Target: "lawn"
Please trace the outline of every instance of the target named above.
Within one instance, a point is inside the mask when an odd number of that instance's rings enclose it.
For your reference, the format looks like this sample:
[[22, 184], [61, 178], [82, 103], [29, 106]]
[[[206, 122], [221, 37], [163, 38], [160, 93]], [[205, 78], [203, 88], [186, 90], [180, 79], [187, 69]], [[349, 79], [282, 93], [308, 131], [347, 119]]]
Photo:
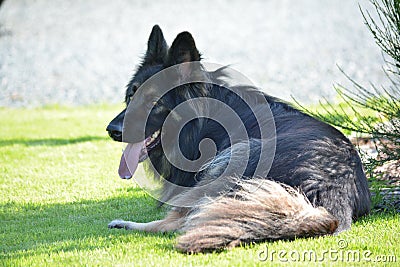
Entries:
[[151, 234], [106, 228], [109, 221], [119, 218], [142, 222], [161, 218], [166, 210], [156, 208], [155, 201], [131, 181], [119, 179], [117, 172], [122, 145], [111, 140], [105, 131], [106, 125], [122, 107], [118, 106], [98, 105], [89, 107], [49, 107], [34, 109], [0, 109], [0, 222], [0, 265], [5, 266], [205, 266], [267, 266], [286, 261], [306, 266], [315, 263], [319, 265], [353, 265], [364, 264], [375, 265], [379, 262], [392, 261], [391, 266], [400, 264], [400, 215], [393, 212], [375, 213], [355, 223], [351, 230], [336, 236], [289, 241], [269, 242], [241, 247], [217, 253], [193, 255], [182, 254], [174, 250], [175, 234]]

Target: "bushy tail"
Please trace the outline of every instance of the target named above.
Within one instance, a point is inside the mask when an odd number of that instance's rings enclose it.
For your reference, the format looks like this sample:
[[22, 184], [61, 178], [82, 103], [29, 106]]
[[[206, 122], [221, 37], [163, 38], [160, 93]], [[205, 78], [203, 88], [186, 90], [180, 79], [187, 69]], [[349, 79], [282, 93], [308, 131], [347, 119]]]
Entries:
[[315, 209], [304, 196], [289, 186], [265, 179], [253, 179], [237, 181], [238, 189], [197, 208], [188, 216], [183, 229], [184, 234], [178, 238], [177, 249], [186, 252], [201, 252], [237, 246], [241, 243], [247, 243], [265, 240], [288, 239], [299, 237], [319, 236], [333, 233], [338, 226], [338, 220], [321, 207]]

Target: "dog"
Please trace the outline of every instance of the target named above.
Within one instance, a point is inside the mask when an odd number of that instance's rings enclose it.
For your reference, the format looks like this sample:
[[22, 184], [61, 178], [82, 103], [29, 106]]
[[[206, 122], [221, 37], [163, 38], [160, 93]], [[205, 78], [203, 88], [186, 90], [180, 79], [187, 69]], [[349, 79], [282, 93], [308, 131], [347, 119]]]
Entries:
[[[194, 82], [179, 84], [155, 101], [150, 97], [157, 88], [141, 90], [141, 86], [166, 69], [179, 66], [172, 79], [183, 81], [193, 73], [209, 77], [224, 77], [224, 68], [211, 72], [201, 68], [201, 56], [190, 32], [179, 33], [169, 48], [159, 26], [155, 24], [148, 40], [145, 56], [127, 86], [125, 98], [126, 108], [111, 121], [106, 129], [113, 140], [129, 143], [122, 156], [119, 171], [120, 178], [130, 179], [140, 161], [150, 164], [149, 171], [162, 182], [163, 188], [159, 201], [170, 205], [171, 209], [164, 219], [147, 223], [141, 223], [119, 220], [112, 221], [107, 227], [150, 232], [176, 231], [182, 234], [177, 239], [176, 249], [183, 252], [194, 253], [219, 250], [243, 244], [264, 241], [336, 234], [349, 229], [353, 221], [369, 213], [371, 204], [369, 188], [359, 155], [349, 140], [337, 129], [302, 112], [284, 101], [268, 95], [250, 86], [237, 86], [234, 92], [214, 83]], [[189, 107], [190, 112], [207, 112], [208, 105], [203, 105], [201, 101], [193, 102], [200, 99], [210, 99], [228, 105], [238, 116], [249, 139], [231, 141], [229, 136], [236, 135], [235, 128], [228, 133], [219, 123], [204, 117], [188, 121], [176, 136], [179, 149], [186, 159], [197, 160], [201, 155], [201, 141], [206, 138], [214, 142], [216, 155], [201, 162], [201, 168], [193, 170], [184, 170], [170, 162], [178, 159], [173, 147], [169, 159], [165, 151], [168, 144], [159, 140], [173, 131], [174, 126], [184, 114], [174, 110], [183, 103], [193, 103]], [[275, 129], [267, 128], [267, 134], [263, 137], [260, 129], [271, 121], [262, 117], [258, 121], [253, 113], [254, 109], [258, 115], [271, 114]], [[250, 98], [251, 108], [241, 100]], [[268, 165], [259, 172], [256, 166]], [[187, 65], [189, 63], [200, 64], [198, 68]], [[149, 110], [147, 118], [143, 113], [145, 109]], [[138, 134], [142, 126], [145, 134]], [[218, 110], [208, 112], [216, 114]], [[270, 165], [263, 162], [270, 160]]]

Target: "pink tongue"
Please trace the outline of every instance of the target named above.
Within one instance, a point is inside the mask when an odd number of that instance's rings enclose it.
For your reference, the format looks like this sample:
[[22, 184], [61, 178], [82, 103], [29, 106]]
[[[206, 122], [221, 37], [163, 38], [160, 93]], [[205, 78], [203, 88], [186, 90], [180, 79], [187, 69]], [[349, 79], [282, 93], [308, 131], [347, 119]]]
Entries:
[[144, 145], [144, 141], [141, 142], [132, 144], [133, 143], [128, 143], [128, 144], [121, 157], [121, 159], [118, 172], [120, 177], [124, 179], [128, 179], [132, 177], [138, 166], [140, 153]]

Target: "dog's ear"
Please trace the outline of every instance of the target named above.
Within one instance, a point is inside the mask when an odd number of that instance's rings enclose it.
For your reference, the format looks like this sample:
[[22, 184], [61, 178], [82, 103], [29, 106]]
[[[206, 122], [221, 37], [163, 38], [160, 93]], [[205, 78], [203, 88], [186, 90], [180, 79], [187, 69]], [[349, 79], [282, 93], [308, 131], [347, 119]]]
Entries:
[[183, 32], [178, 34], [171, 46], [168, 52], [167, 66], [170, 66], [182, 63], [194, 61], [200, 61], [201, 57], [199, 52], [196, 47], [195, 42], [192, 36], [189, 32]]
[[[191, 34], [185, 31], [177, 35], [170, 48], [168, 51], [168, 57], [166, 63], [167, 67], [183, 63], [186, 63], [196, 61], [200, 61], [201, 57], [199, 52], [196, 47], [195, 42]], [[193, 66], [189, 64], [183, 64], [179, 66], [180, 74], [185, 80], [191, 74], [193, 70], [192, 68]]]
[[148, 42], [148, 46], [144, 61], [145, 64], [164, 64], [165, 61], [167, 57], [168, 50], [168, 46], [166, 42], [161, 29], [158, 25], [154, 25], [150, 34]]

